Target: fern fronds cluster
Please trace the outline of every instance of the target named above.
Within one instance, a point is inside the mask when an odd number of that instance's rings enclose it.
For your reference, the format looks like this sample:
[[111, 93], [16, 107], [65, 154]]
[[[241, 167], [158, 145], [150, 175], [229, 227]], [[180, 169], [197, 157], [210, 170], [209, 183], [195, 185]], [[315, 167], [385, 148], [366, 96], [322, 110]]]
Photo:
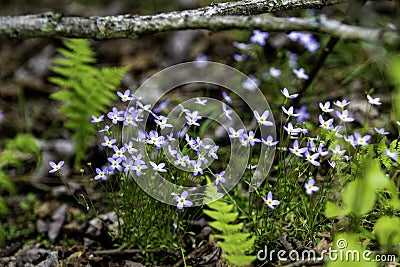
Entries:
[[96, 131], [95, 126], [90, 121], [91, 115], [98, 116], [106, 111], [108, 107], [116, 97], [115, 92], [123, 77], [128, 70], [128, 67], [105, 67], [100, 69], [91, 65], [96, 61], [88, 40], [82, 39], [71, 39], [64, 42], [65, 47], [57, 50], [64, 57], [60, 58], [54, 58], [53, 62], [57, 64], [50, 69], [59, 76], [48, 79], [53, 83], [62, 87], [62, 90], [52, 94], [51, 98], [65, 102], [58, 110], [67, 117], [64, 127], [73, 131], [72, 139], [76, 142], [75, 147], [76, 155], [75, 166], [78, 166], [85, 157], [85, 152], [94, 139]]
[[216, 221], [208, 223], [213, 228], [221, 233], [213, 235], [215, 238], [222, 239], [216, 243], [221, 247], [224, 252], [222, 256], [231, 263], [237, 266], [243, 266], [251, 264], [256, 258], [256, 256], [250, 256], [245, 253], [253, 249], [256, 237], [250, 237], [250, 233], [242, 232], [243, 223], [235, 223], [239, 217], [239, 213], [234, 211], [234, 204], [228, 204], [220, 199], [205, 205], [210, 209], [204, 209], [203, 212]]
[[[4, 189], [11, 194], [15, 193], [15, 186], [11, 179], [8, 177], [7, 173], [4, 169], [10, 166], [18, 169], [22, 169], [24, 165], [24, 161], [34, 156], [37, 163], [39, 165], [41, 161], [41, 152], [36, 140], [32, 135], [26, 134], [19, 134], [13, 139], [7, 140], [4, 148], [0, 153], [0, 189]], [[0, 195], [0, 215], [6, 214], [7, 210], [7, 206], [3, 199]], [[0, 234], [0, 241], [1, 239], [1, 232]]]

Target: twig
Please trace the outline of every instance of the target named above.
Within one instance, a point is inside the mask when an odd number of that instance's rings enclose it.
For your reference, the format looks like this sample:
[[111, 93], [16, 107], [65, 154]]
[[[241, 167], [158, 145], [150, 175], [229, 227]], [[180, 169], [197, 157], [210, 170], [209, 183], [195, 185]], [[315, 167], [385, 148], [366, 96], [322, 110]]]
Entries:
[[[327, 5], [343, 2], [343, 0], [326, 0], [321, 2], [309, 0], [297, 0], [285, 1], [281, 0], [269, 1], [260, 1], [252, 0], [250, 1], [235, 2], [237, 9], [240, 3], [244, 5], [239, 11], [232, 11], [232, 6], [224, 6], [220, 4], [201, 9], [167, 13], [149, 16], [122, 15], [102, 17], [65, 17], [61, 14], [49, 13], [34, 15], [0, 17], [0, 38], [22, 38], [55, 37], [89, 38], [98, 39], [133, 38], [153, 33], [177, 30], [194, 29], [203, 29], [217, 31], [236, 29], [259, 29], [265, 31], [310, 31], [328, 34], [344, 40], [361, 41], [386, 45], [395, 48], [400, 46], [400, 35], [396, 32], [373, 28], [367, 28], [349, 25], [322, 16], [310, 18], [294, 18], [238, 16], [237, 14], [253, 15], [265, 12], [303, 7], [322, 7], [323, 3]], [[226, 14], [235, 14], [234, 16]]]

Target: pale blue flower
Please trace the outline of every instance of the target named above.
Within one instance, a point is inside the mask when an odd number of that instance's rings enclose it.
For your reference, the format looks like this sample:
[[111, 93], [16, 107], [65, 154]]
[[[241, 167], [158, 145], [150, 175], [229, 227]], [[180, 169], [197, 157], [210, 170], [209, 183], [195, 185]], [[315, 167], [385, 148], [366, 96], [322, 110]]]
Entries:
[[193, 203], [191, 201], [187, 200], [188, 196], [188, 191], [183, 191], [180, 197], [177, 194], [173, 193], [171, 194], [177, 202], [177, 208], [180, 210], [184, 208], [182, 207], [189, 207], [193, 205]]
[[61, 161], [57, 163], [57, 164], [52, 161], [50, 161], [49, 164], [52, 169], [48, 172], [51, 173], [57, 172], [61, 170], [62, 170], [63, 164], [64, 166], [64, 161]]
[[218, 185], [221, 181], [221, 183], [225, 183], [226, 181], [225, 177], [224, 179], [225, 171], [223, 171], [219, 173], [214, 175], [215, 179], [215, 184]]
[[100, 180], [98, 179], [107, 180], [107, 175], [108, 171], [107, 167], [103, 167], [102, 169], [96, 168], [95, 170], [97, 175], [94, 178], [94, 180]]
[[301, 148], [299, 146], [298, 140], [295, 140], [293, 144], [293, 147], [288, 149], [290, 150], [289, 151], [299, 157], [303, 157], [303, 155], [308, 149], [307, 147]]
[[380, 102], [380, 98], [373, 98], [369, 95], [367, 95], [368, 102], [372, 105], [381, 105], [382, 103]]
[[306, 193], [310, 195], [314, 192], [315, 192], [319, 191], [319, 187], [317, 186], [315, 186], [315, 181], [314, 179], [310, 179], [309, 181], [305, 183], [305, 185]]
[[274, 209], [274, 206], [276, 206], [280, 204], [280, 201], [279, 200], [275, 200], [273, 199], [273, 195], [271, 191], [270, 190], [267, 196], [267, 198], [262, 198], [265, 204], [272, 209]]
[[308, 80], [309, 78], [309, 77], [305, 72], [304, 68], [299, 68], [301, 69], [293, 69], [294, 74], [296, 75], [298, 79], [303, 79]]
[[259, 31], [261, 30], [255, 30], [254, 29], [253, 34], [250, 38], [250, 42], [255, 43], [257, 43], [263, 46], [266, 44], [266, 39], [268, 38], [269, 34], [270, 33]]
[[354, 120], [354, 118], [349, 117], [349, 111], [347, 110], [342, 111], [344, 112], [336, 111], [335, 112], [336, 114], [339, 119], [343, 122], [353, 122]]
[[273, 124], [272, 122], [267, 120], [267, 119], [269, 116], [269, 111], [267, 110], [262, 113], [261, 117], [257, 110], [253, 110], [254, 116], [258, 123], [265, 126], [273, 126]]
[[120, 98], [122, 102], [126, 102], [134, 99], [133, 98], [132, 96], [131, 98], [131, 94], [130, 90], [126, 90], [123, 94], [121, 92], [117, 92], [117, 94]]
[[319, 106], [322, 111], [323, 112], [328, 113], [334, 111], [334, 109], [330, 108], [331, 103], [328, 100], [327, 102], [323, 103], [325, 104], [319, 103]]
[[320, 155], [319, 153], [312, 154], [312, 156], [307, 150], [305, 153], [305, 159], [313, 165], [316, 166], [320, 166], [320, 163], [315, 159], [318, 159]]
[[262, 139], [261, 139], [264, 144], [268, 146], [274, 146], [280, 141], [274, 141], [272, 136], [270, 135], [269, 135], [266, 140]]
[[154, 171], [161, 172], [166, 172], [168, 171], [164, 169], [165, 165], [165, 163], [161, 163], [157, 165], [157, 164], [151, 161], [150, 162], [150, 163]]
[[296, 98], [299, 94], [294, 94], [290, 95], [288, 90], [285, 86], [285, 88], [281, 90], [282, 95], [286, 97], [284, 98], [292, 99]]

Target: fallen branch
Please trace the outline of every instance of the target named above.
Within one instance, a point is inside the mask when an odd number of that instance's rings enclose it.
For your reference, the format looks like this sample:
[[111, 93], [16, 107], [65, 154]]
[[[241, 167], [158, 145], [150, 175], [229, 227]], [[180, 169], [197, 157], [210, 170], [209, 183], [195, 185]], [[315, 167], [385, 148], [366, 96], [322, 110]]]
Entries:
[[[0, 17], [0, 38], [26, 38], [49, 37], [66, 37], [102, 39], [129, 38], [136, 38], [142, 35], [146, 34], [171, 30], [196, 28], [211, 29], [216, 25], [208, 26], [207, 18], [218, 16], [248, 16], [277, 11], [310, 8], [321, 8], [327, 6], [346, 2], [346, 0], [270, 0], [266, 1], [256, 0], [245, 0], [241, 1], [215, 4], [202, 8], [191, 10], [186, 10], [147, 16], [124, 15], [100, 17], [70, 17], [55, 13], [50, 12], [42, 14], [19, 16], [10, 16]], [[215, 21], [218, 25], [221, 21], [217, 19]]]
[[[176, 12], [151, 16], [138, 16], [124, 15], [105, 17], [64, 17], [59, 14], [48, 13], [39, 15], [0, 17], [0, 38], [21, 38], [54, 37], [89, 38], [98, 39], [133, 38], [159, 32], [190, 29], [205, 29], [215, 31], [235, 29], [259, 29], [265, 31], [309, 31], [327, 34], [344, 40], [359, 41], [386, 45], [393, 48], [400, 48], [400, 36], [397, 32], [349, 25], [322, 16], [311, 18], [290, 18], [253, 16], [217, 16], [203, 8], [201, 13], [199, 10]], [[260, 7], [259, 9], [249, 8], [254, 13], [266, 10]], [[194, 13], [198, 15], [188, 15]]]

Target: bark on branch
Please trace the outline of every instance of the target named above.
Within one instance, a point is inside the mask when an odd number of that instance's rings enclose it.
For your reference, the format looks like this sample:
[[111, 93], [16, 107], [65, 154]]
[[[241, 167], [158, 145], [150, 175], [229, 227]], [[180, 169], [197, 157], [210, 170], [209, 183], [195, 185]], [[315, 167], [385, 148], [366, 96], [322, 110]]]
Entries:
[[146, 16], [124, 15], [101, 17], [66, 17], [61, 14], [48, 13], [33, 15], [0, 17], [0, 38], [22, 38], [55, 37], [89, 38], [98, 39], [135, 38], [149, 34], [166, 31], [192, 29], [203, 29], [215, 31], [234, 29], [259, 29], [265, 31], [310, 31], [328, 34], [346, 40], [362, 41], [383, 44], [393, 47], [400, 47], [400, 37], [398, 33], [379, 29], [364, 28], [345, 24], [322, 16], [314, 18], [292, 18], [264, 17], [250, 16], [263, 13], [282, 10], [301, 8], [319, 8], [329, 5], [345, 2], [345, 0], [271, 0], [267, 1], [253, 0], [216, 4], [204, 8]]
[[[135, 38], [145, 34], [185, 28], [186, 19], [201, 18], [209, 18], [213, 16], [224, 16], [228, 15], [239, 16], [247, 16], [283, 10], [306, 8], [319, 8], [345, 2], [348, 0], [244, 0], [242, 1], [215, 4], [202, 8], [191, 10], [179, 11], [148, 16], [123, 15], [117, 16], [95, 17], [68, 17], [50, 12], [41, 14], [22, 16], [12, 16], [0, 17], [0, 38], [25, 38], [48, 37], [74, 37], [100, 39], [127, 38]], [[199, 24], [196, 28], [200, 28]], [[208, 28], [204, 26], [201, 28]]]

